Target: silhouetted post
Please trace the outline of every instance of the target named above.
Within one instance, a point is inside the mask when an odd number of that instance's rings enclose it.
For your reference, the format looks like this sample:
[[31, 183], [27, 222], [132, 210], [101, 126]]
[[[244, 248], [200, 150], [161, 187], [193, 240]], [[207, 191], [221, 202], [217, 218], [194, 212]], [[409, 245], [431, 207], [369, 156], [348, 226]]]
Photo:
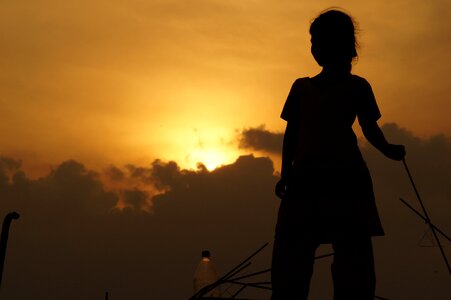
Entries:
[[106, 293], [105, 291], [105, 300], [108, 300], [108, 296], [109, 296], [107, 291]]
[[2, 230], [0, 238], [0, 285], [1, 287], [2, 277], [6, 253], [6, 249], [8, 238], [10, 225], [13, 219], [18, 219], [20, 215], [16, 212], [12, 212], [8, 214], [4, 218]]

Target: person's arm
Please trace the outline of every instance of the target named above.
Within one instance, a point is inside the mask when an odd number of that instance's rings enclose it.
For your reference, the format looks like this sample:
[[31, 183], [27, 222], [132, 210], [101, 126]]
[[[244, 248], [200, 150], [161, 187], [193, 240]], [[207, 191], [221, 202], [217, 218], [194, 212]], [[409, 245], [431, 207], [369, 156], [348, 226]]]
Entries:
[[297, 127], [299, 115], [298, 116], [300, 100], [299, 98], [301, 85], [305, 78], [298, 78], [293, 84], [291, 88], [286, 101], [282, 110], [281, 117], [283, 120], [287, 121], [283, 142], [282, 156], [281, 177], [280, 181], [276, 185], [275, 192], [278, 197], [282, 199], [285, 197], [287, 184], [289, 180], [289, 177], [292, 171], [292, 166], [295, 152], [296, 142]]
[[404, 145], [396, 145], [388, 143], [382, 131], [378, 125], [376, 121], [370, 122], [361, 123], [362, 132], [367, 140], [377, 149], [387, 157], [391, 159], [399, 161], [404, 159], [406, 153]]
[[284, 198], [286, 191], [286, 187], [291, 171], [294, 157], [296, 140], [295, 139], [295, 130], [294, 126], [291, 122], [287, 122], [286, 128], [283, 141], [282, 158], [281, 173], [281, 177], [280, 181], [276, 185], [275, 192], [278, 197], [282, 199]]
[[388, 143], [384, 135], [377, 122], [377, 120], [382, 116], [377, 105], [375, 97], [370, 84], [363, 78], [355, 77], [358, 83], [357, 90], [360, 98], [358, 102], [357, 113], [358, 120], [365, 138], [377, 149], [387, 157], [398, 161], [403, 159], [406, 153], [404, 145], [396, 145]]

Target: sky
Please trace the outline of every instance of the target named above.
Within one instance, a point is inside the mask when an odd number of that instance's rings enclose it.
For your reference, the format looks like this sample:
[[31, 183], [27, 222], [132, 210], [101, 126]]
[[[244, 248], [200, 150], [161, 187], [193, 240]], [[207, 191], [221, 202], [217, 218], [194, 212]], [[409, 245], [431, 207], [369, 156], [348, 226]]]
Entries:
[[[366, 78], [372, 86], [383, 117], [379, 121], [390, 142], [406, 144], [408, 161], [437, 226], [450, 233], [451, 128], [448, 73], [451, 66], [451, 2], [442, 0], [422, 1], [297, 1], [173, 0], [83, 1], [2, 1], [0, 5], [0, 199], [0, 214], [15, 210], [22, 215], [12, 226], [1, 293], [12, 299], [98, 299], [107, 290], [118, 299], [161, 299], [166, 295], [171, 299], [190, 297], [192, 276], [202, 249], [209, 247], [223, 273], [264, 243], [272, 240], [278, 202], [273, 192], [280, 164], [280, 149], [285, 123], [278, 117], [290, 87], [296, 78], [316, 75], [320, 70], [310, 54], [309, 24], [314, 17], [328, 7], [339, 6], [351, 14], [358, 22], [359, 58], [352, 69], [354, 73]], [[425, 230], [424, 224], [399, 202], [400, 196], [417, 205], [401, 165], [385, 159], [362, 140], [362, 150], [372, 173], [378, 205], [387, 236], [375, 240], [379, 295], [391, 299], [450, 299], [449, 281], [437, 248], [417, 246]], [[330, 295], [329, 261], [321, 261], [312, 284], [312, 293], [318, 297]], [[271, 250], [265, 250], [258, 266], [269, 267]], [[327, 281], [329, 289], [320, 288]]]
[[110, 164], [147, 163], [155, 159], [175, 160], [184, 167], [193, 168], [200, 160], [211, 169], [221, 164], [233, 162], [240, 153], [234, 143], [237, 130], [264, 125], [272, 131], [283, 131], [284, 123], [278, 117], [292, 82], [299, 77], [312, 76], [321, 71], [311, 56], [308, 27], [312, 19], [325, 8], [338, 5], [350, 12], [359, 23], [360, 58], [353, 71], [366, 78], [372, 85], [383, 115], [381, 123], [394, 122], [424, 137], [439, 133], [451, 134], [451, 124], [448, 120], [450, 86], [447, 80], [450, 63], [449, 17], [451, 6], [448, 1], [396, 1], [384, 2], [342, 1], [225, 1], [221, 0], [187, 1], [134, 1], [3, 1], [1, 5], [0, 48], [1, 134], [2, 155], [20, 158], [27, 170], [37, 175], [43, 175], [53, 166], [68, 158], [80, 160], [97, 168]]

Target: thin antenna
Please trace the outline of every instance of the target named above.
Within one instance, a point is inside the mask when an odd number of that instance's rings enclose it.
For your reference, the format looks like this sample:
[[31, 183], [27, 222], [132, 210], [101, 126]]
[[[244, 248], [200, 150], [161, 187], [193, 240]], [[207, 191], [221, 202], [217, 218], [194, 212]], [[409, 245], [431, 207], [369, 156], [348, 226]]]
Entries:
[[407, 173], [412, 185], [418, 200], [421, 206], [426, 222], [429, 226], [440, 250], [441, 254], [446, 265], [449, 273], [451, 276], [451, 268], [448, 261], [436, 232], [435, 228], [434, 227], [436, 226], [431, 226], [431, 221], [424, 205], [419, 194], [408, 167], [404, 158], [402, 161]]

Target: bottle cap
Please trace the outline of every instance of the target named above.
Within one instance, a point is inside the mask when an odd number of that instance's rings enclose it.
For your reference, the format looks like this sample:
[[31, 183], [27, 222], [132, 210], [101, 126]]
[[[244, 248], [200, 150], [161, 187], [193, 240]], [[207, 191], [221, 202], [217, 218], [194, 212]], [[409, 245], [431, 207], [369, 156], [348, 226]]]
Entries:
[[210, 258], [210, 251], [208, 250], [203, 250], [201, 256], [202, 254], [202, 258]]

